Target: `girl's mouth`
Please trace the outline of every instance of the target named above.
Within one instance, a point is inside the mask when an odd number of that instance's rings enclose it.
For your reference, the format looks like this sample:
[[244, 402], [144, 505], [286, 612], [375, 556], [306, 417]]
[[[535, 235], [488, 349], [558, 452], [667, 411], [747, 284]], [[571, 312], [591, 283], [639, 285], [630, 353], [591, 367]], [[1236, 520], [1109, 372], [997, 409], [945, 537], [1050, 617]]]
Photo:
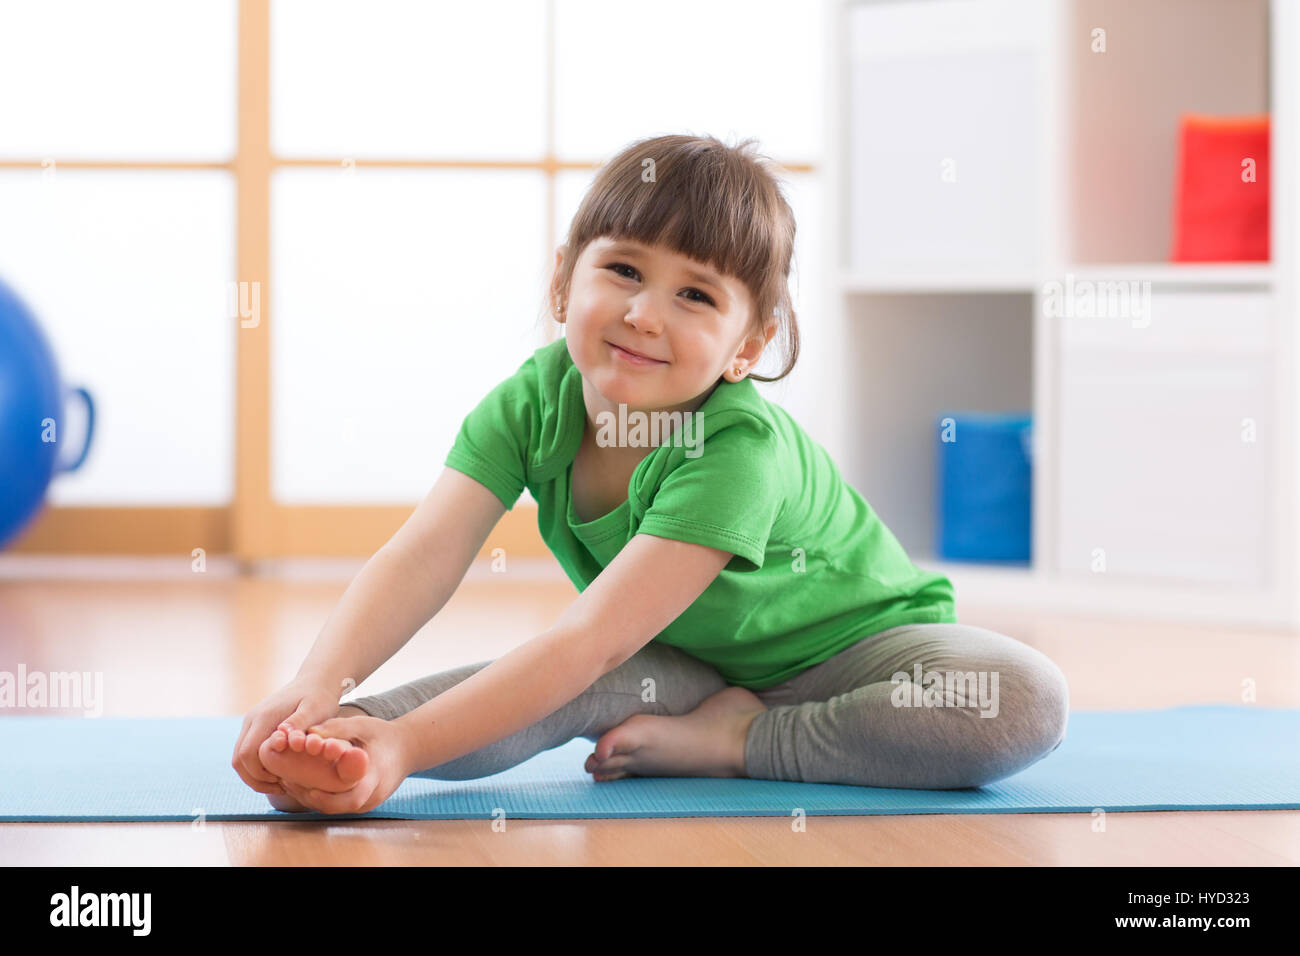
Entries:
[[612, 343], [608, 343], [617, 357], [630, 364], [638, 366], [655, 366], [667, 363], [661, 361], [647, 358], [634, 354]]

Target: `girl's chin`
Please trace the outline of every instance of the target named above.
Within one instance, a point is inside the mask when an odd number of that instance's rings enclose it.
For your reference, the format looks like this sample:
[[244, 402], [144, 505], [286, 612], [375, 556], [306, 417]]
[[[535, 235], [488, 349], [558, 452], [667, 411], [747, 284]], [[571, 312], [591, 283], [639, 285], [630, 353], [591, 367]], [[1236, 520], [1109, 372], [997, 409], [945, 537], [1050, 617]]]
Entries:
[[596, 387], [596, 391], [613, 404], [623, 403], [630, 407], [660, 408], [659, 396], [663, 389], [649, 387], [644, 383], [638, 382], [635, 376], [611, 370], [601, 370], [592, 381]]

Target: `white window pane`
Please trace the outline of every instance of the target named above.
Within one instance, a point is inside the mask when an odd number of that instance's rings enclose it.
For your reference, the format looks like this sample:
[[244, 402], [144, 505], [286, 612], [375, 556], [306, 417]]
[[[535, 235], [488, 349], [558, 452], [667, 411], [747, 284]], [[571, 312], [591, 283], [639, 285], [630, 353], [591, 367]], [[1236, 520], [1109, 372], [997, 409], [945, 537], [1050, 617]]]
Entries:
[[[232, 496], [235, 319], [226, 305], [234, 271], [234, 193], [232, 177], [221, 171], [56, 171], [0, 171], [0, 276], [31, 306], [52, 344], [64, 386], [86, 386], [94, 400], [96, 417], [91, 452], [80, 469], [55, 478], [48, 500], [56, 505], [221, 505]], [[81, 447], [81, 404], [71, 401], [66, 414], [77, 428], [60, 430], [59, 439]]]
[[272, 181], [272, 494], [281, 503], [407, 504], [422, 499], [435, 480], [465, 415], [544, 341], [538, 318], [545, 292], [545, 176], [535, 171], [465, 171], [281, 169]]
[[475, 4], [344, 0], [274, 0], [271, 27], [272, 146], [277, 155], [350, 158], [536, 159], [544, 153], [545, 93], [545, 5], [534, 0], [497, 0]]
[[[586, 170], [561, 170], [555, 175], [556, 198], [553, 247], [558, 247], [564, 242], [569, 227], [586, 193], [589, 189], [599, 171], [597, 168]], [[554, 252], [550, 260], [554, 264]]]
[[818, 162], [822, 152], [823, 50], [824, 3], [781, 0], [664, 0], [651, 5], [600, 0], [556, 0], [556, 153], [563, 160], [604, 160], [629, 142], [651, 135], [673, 133], [710, 134], [730, 143], [757, 136], [761, 152], [793, 162]]
[[40, 159], [165, 159], [225, 161], [235, 152], [237, 6], [234, 0], [113, 0], [50, 0], [11, 2], [0, 7], [0, 156]]

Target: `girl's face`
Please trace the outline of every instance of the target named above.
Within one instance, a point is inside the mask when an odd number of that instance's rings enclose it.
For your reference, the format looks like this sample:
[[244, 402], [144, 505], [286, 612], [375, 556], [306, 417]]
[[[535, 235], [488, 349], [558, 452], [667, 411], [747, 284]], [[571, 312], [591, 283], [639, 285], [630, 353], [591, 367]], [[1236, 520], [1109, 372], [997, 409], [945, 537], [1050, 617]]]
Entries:
[[[745, 284], [671, 250], [630, 240], [614, 240], [604, 236], [587, 244], [573, 270], [568, 301], [563, 303], [568, 352], [583, 376], [589, 418], [604, 410], [616, 413], [620, 402], [630, 409], [692, 412], [705, 401], [720, 378], [737, 382], [753, 367], [776, 329], [746, 338], [753, 306]], [[648, 361], [629, 356], [623, 348], [648, 357]], [[557, 251], [558, 268], [565, 250]]]

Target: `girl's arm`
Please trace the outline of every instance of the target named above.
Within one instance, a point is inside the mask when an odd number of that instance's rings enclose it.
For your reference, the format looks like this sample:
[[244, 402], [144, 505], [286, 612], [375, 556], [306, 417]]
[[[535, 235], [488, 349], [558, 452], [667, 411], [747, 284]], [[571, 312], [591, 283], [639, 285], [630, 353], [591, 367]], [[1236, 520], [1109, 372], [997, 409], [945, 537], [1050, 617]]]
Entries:
[[622, 664], [687, 609], [733, 557], [729, 551], [637, 533], [551, 628], [393, 722], [404, 736], [406, 775], [432, 768], [500, 740], [539, 721], [581, 694], [604, 674]]
[[347, 678], [358, 685], [394, 654], [441, 609], [457, 587], [505, 509], [501, 501], [481, 483], [451, 468], [446, 467], [422, 503], [388, 542], [375, 553], [352, 582], [327, 621], [297, 675], [339, 689]]

